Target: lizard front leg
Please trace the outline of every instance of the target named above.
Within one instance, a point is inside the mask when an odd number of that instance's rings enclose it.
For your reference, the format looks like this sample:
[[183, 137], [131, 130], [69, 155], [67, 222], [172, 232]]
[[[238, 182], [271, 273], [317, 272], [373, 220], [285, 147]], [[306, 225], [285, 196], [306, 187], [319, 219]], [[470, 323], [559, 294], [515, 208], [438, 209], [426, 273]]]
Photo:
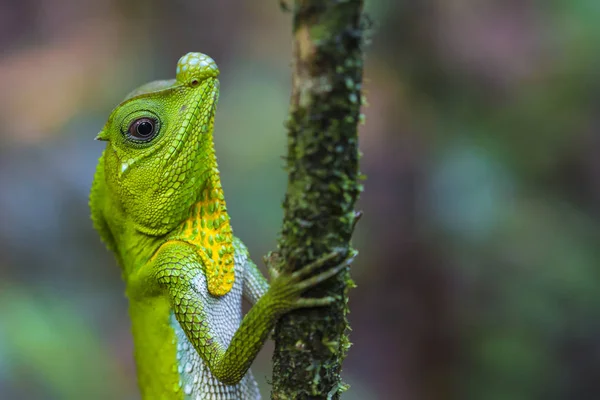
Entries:
[[[330, 297], [310, 299], [300, 297], [302, 292], [333, 276], [346, 267], [347, 263], [336, 266], [314, 275], [312, 274], [321, 264], [313, 264], [293, 273], [282, 273], [275, 278], [264, 295], [260, 297], [243, 319], [228, 346], [223, 346], [218, 340], [212, 323], [209, 319], [202, 298], [196, 291], [194, 280], [203, 269], [195, 250], [191, 245], [181, 242], [166, 242], [145, 268], [144, 275], [158, 284], [169, 298], [175, 316], [190, 342], [216, 379], [225, 384], [236, 384], [242, 379], [280, 316], [293, 309], [305, 307], [325, 306], [332, 303], [335, 299]], [[227, 301], [227, 295], [222, 297], [219, 301]]]

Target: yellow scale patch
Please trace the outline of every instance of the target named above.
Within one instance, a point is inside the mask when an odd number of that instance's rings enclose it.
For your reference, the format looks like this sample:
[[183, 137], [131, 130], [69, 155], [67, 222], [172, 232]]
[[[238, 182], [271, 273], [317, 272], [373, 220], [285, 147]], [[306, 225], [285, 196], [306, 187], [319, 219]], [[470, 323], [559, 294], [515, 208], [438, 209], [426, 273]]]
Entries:
[[210, 294], [221, 297], [230, 291], [234, 282], [234, 257], [233, 236], [221, 186], [218, 182], [213, 182], [212, 188], [205, 189], [200, 199], [194, 206], [190, 217], [185, 222], [180, 233], [182, 239], [199, 247], [199, 255], [206, 269], [207, 284]]

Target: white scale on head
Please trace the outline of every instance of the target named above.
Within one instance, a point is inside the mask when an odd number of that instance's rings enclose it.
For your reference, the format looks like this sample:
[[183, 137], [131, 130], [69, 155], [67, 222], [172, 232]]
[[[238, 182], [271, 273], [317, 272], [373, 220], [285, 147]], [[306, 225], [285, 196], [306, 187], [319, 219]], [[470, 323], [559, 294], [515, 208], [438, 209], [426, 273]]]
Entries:
[[216, 78], [219, 74], [219, 70], [214, 60], [210, 57], [204, 54], [195, 52], [190, 52], [180, 58], [177, 64], [176, 73], [176, 80], [187, 85], [195, 80], [199, 82], [211, 77]]

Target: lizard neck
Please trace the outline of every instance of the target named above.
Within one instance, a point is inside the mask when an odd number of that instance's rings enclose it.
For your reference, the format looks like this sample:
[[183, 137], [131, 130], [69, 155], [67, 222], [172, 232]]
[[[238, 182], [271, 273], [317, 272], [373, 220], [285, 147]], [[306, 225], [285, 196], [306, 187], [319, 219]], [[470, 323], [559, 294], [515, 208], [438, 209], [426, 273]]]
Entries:
[[190, 213], [187, 219], [180, 225], [173, 238], [192, 244], [196, 247], [204, 267], [209, 291], [212, 295], [219, 296], [224, 295], [229, 292], [233, 285], [234, 279], [234, 258], [233, 235], [215, 156], [214, 151], [210, 151], [207, 162], [207, 169], [202, 175], [202, 179], [205, 183], [199, 192], [195, 203], [190, 209]]

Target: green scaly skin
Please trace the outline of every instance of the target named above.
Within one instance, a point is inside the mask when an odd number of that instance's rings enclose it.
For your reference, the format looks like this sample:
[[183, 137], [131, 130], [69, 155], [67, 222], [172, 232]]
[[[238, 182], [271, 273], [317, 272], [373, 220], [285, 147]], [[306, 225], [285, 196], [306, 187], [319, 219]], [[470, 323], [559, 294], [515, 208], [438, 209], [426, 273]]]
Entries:
[[[108, 142], [98, 164], [90, 197], [93, 223], [108, 248], [114, 252], [121, 267], [129, 300], [139, 385], [144, 399], [259, 399], [260, 394], [248, 368], [280, 316], [292, 309], [328, 305], [333, 298], [307, 299], [300, 296], [302, 292], [339, 272], [344, 264], [316, 272], [325, 262], [317, 262], [294, 273], [274, 274], [270, 287], [250, 258], [244, 245], [232, 234], [213, 147], [213, 122], [219, 91], [218, 68], [211, 58], [200, 53], [190, 53], [179, 59], [176, 80], [152, 82], [137, 89], [115, 108], [97, 139]], [[254, 305], [244, 317], [241, 311], [242, 295]]]

